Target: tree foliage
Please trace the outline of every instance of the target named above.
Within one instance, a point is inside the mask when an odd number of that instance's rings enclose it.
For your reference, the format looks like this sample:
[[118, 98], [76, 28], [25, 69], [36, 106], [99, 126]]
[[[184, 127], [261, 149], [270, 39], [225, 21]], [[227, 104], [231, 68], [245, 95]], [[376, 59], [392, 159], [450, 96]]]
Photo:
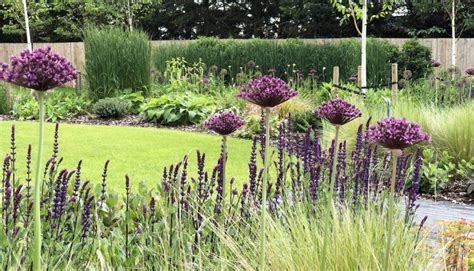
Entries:
[[[59, 41], [82, 41], [83, 31], [87, 25], [115, 25], [129, 28], [129, 17], [133, 17], [133, 28], [142, 29], [154, 39], [193, 39], [199, 36], [214, 36], [222, 38], [248, 38], [253, 37], [276, 38], [287, 38], [296, 37], [305, 38], [346, 37], [359, 36], [351, 18], [340, 23], [344, 16], [333, 8], [331, 0], [164, 0], [160, 1], [148, 0], [74, 0], [62, 1], [28, 0], [31, 30], [34, 41], [54, 42]], [[372, 21], [368, 27], [368, 33], [380, 37], [449, 37], [450, 33], [449, 15], [446, 11], [447, 0], [438, 4], [429, 4], [434, 1], [420, 1], [406, 0], [396, 1], [392, 10], [385, 10], [381, 1], [370, 1], [369, 18], [383, 12], [385, 16]], [[3, 0], [0, 4], [0, 42], [25, 42], [25, 34], [20, 1], [14, 0]], [[474, 37], [474, 6], [469, 4], [469, 0], [456, 0], [457, 4], [457, 22], [462, 37]]]

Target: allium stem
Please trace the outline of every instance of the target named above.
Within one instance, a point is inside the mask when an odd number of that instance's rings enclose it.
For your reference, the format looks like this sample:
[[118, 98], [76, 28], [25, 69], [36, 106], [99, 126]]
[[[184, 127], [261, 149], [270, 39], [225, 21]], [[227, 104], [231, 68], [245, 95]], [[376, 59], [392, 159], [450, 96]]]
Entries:
[[42, 241], [41, 220], [41, 201], [40, 196], [41, 170], [42, 158], [43, 146], [44, 124], [44, 108], [45, 92], [36, 91], [37, 98], [39, 106], [39, 130], [38, 153], [36, 172], [34, 191], [34, 233], [33, 266], [33, 270], [39, 271], [41, 266], [41, 245]]
[[333, 157], [332, 171], [330, 192], [330, 196], [331, 200], [333, 199], [335, 186], [336, 180], [336, 171], [338, 152], [338, 141], [339, 135], [340, 125], [335, 125], [335, 132]]
[[261, 271], [265, 270], [266, 263], [265, 258], [265, 244], [266, 216], [267, 189], [269, 168], [269, 161], [270, 135], [270, 122], [269, 124], [270, 116], [270, 108], [264, 108], [265, 128], [265, 138], [264, 163], [264, 173], [262, 187], [262, 191], [261, 214], [261, 223], [262, 229], [261, 227], [260, 254], [260, 269]]
[[401, 154], [401, 150], [395, 148], [392, 152], [392, 171], [390, 189], [390, 193], [388, 196], [387, 224], [387, 243], [385, 261], [385, 270], [390, 270], [390, 254], [392, 242], [393, 222], [394, 197], [396, 181], [397, 169], [397, 162], [398, 158]]
[[222, 142], [222, 182], [222, 194], [224, 198], [226, 194], [226, 171], [227, 153], [227, 136], [225, 135], [223, 135]]

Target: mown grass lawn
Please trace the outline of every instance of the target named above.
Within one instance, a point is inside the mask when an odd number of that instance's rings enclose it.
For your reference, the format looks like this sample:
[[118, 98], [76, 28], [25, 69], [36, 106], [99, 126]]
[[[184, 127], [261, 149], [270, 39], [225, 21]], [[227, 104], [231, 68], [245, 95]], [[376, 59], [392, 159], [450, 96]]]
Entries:
[[[127, 174], [131, 177], [132, 189], [138, 188], [138, 184], [143, 180], [150, 189], [161, 181], [163, 167], [179, 161], [186, 154], [190, 156], [189, 169], [194, 177], [196, 169], [196, 149], [206, 153], [206, 167], [210, 172], [218, 160], [221, 138], [218, 136], [199, 133], [178, 131], [166, 129], [84, 125], [60, 124], [60, 157], [64, 157], [63, 167], [73, 170], [79, 160], [83, 159], [83, 176], [95, 183], [100, 183], [104, 162], [110, 160], [108, 181], [109, 187], [120, 192], [124, 191], [124, 175]], [[17, 174], [24, 177], [27, 145], [32, 143], [33, 149], [33, 159], [36, 159], [38, 122], [20, 122], [2, 121], [0, 125], [0, 154], [3, 156], [10, 151], [10, 132], [12, 124], [16, 124], [17, 155], [18, 167]], [[246, 182], [248, 174], [248, 163], [251, 147], [251, 141], [242, 139], [230, 138], [229, 144], [228, 176], [235, 176], [239, 183]], [[48, 123], [45, 127], [44, 162], [51, 156], [53, 139], [54, 124]]]

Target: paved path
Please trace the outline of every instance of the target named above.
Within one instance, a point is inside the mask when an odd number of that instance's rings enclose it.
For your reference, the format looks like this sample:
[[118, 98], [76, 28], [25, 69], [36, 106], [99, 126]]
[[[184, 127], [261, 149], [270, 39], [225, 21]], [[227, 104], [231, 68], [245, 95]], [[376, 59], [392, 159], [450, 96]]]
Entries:
[[423, 218], [423, 217], [428, 216], [427, 225], [433, 226], [438, 221], [444, 220], [445, 221], [454, 221], [459, 220], [463, 218], [469, 220], [474, 221], [474, 205], [465, 205], [449, 202], [443, 201], [421, 200], [420, 198], [417, 202], [420, 206], [416, 213], [416, 220], [418, 224]]

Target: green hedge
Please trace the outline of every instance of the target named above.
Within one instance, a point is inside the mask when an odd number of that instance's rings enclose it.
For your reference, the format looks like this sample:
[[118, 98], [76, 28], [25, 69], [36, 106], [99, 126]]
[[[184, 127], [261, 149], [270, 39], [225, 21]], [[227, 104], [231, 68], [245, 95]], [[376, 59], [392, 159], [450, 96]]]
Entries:
[[120, 95], [124, 89], [146, 92], [150, 83], [151, 49], [149, 38], [144, 32], [138, 31], [131, 32], [125, 29], [117, 27], [107, 27], [105, 28], [90, 28], [86, 29], [84, 38], [86, 63], [85, 67], [87, 79], [89, 86], [89, 96], [94, 100]]
[[[198, 62], [200, 58], [209, 68], [214, 65], [218, 67], [218, 71], [225, 69], [229, 70], [229, 74], [233, 77], [240, 71], [240, 67], [245, 68], [250, 60], [254, 61], [262, 73], [266, 73], [270, 69], [275, 69], [279, 77], [286, 77], [285, 71], [290, 75], [294, 65], [307, 76], [309, 70], [315, 69], [321, 80], [330, 81], [333, 66], [340, 66], [340, 77], [342, 81], [347, 80], [351, 74], [355, 73], [360, 62], [360, 43], [358, 39], [354, 39], [323, 44], [315, 44], [305, 43], [301, 40], [291, 39], [282, 41], [258, 39], [246, 40], [222, 40], [206, 37], [185, 43], [173, 43], [159, 46], [154, 49], [153, 59], [155, 68], [160, 71], [164, 71], [166, 67], [166, 61], [175, 57], [184, 57], [189, 63]], [[368, 80], [372, 83], [388, 82], [390, 78], [390, 62], [394, 61], [398, 51], [398, 47], [380, 39], [369, 39], [367, 48], [368, 60]], [[325, 72], [322, 67], [326, 67]]]

